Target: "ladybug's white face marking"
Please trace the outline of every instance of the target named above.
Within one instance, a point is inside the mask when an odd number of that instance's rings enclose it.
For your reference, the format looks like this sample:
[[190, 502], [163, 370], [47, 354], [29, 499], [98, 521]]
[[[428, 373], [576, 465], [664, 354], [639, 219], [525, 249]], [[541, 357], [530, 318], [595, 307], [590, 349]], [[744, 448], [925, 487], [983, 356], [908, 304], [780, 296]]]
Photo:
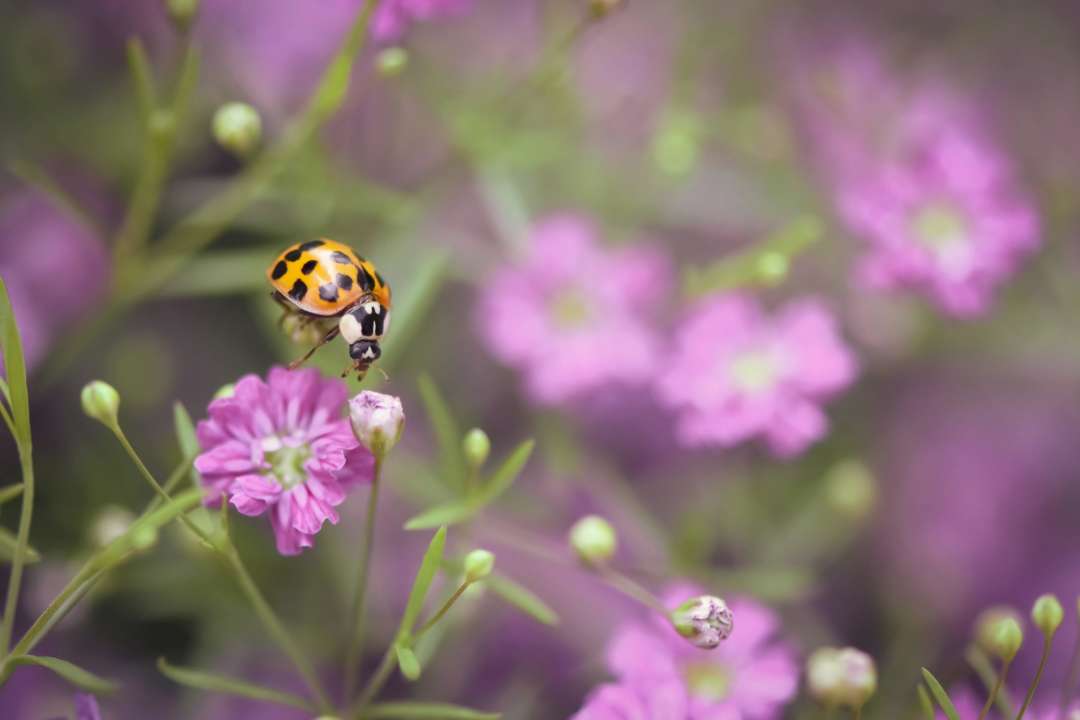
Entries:
[[346, 313], [341, 318], [339, 324], [339, 328], [341, 335], [346, 343], [350, 345], [364, 338], [363, 330], [359, 321], [354, 317], [352, 313]]

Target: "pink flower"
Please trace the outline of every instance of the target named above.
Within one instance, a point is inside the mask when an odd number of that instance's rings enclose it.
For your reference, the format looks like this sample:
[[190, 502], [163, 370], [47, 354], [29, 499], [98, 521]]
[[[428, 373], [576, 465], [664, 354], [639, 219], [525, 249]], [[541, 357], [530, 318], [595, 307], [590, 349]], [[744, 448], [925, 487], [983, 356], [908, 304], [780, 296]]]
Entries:
[[374, 38], [380, 41], [393, 41], [399, 39], [413, 22], [429, 21], [438, 17], [467, 12], [472, 7], [472, 0], [382, 0], [372, 21], [372, 33]]
[[224, 497], [242, 514], [252, 516], [269, 513], [279, 553], [292, 556], [313, 545], [314, 537], [326, 520], [336, 524], [339, 518], [335, 508], [343, 502], [349, 489], [372, 480], [374, 458], [354, 437], [348, 420], [341, 416], [347, 393], [344, 381], [325, 379], [314, 369], [288, 371], [279, 367], [271, 368], [266, 382], [252, 374], [239, 379], [231, 396], [215, 400], [208, 406], [209, 419], [200, 422], [197, 429], [199, 442], [204, 451], [194, 462], [208, 491], [207, 504], [217, 504]]
[[101, 720], [101, 715], [97, 700], [94, 696], [86, 693], [75, 693], [75, 720]]
[[829, 423], [818, 404], [851, 384], [857, 373], [856, 358], [840, 337], [832, 314], [817, 301], [806, 299], [790, 303], [772, 317], [767, 317], [753, 297], [736, 294], [710, 297], [693, 310], [678, 333], [669, 366], [657, 386], [661, 399], [680, 413], [676, 432], [682, 444], [732, 446], [758, 435], [766, 439], [774, 453], [783, 457], [797, 454], [825, 435]]
[[1040, 243], [1040, 220], [1035, 206], [1019, 189], [1007, 156], [984, 132], [974, 115], [946, 92], [927, 90], [907, 108], [898, 133], [896, 153], [864, 172], [841, 183], [838, 198], [841, 214], [852, 230], [869, 244], [859, 268], [861, 281], [875, 289], [912, 290], [928, 296], [944, 311], [961, 317], [982, 314], [989, 308], [995, 289], [1017, 271], [1021, 261], [1036, 250]]
[[478, 331], [487, 348], [498, 360], [523, 372], [528, 393], [540, 404], [557, 405], [608, 383], [643, 383], [657, 369], [663, 356], [662, 343], [648, 320], [665, 305], [670, 271], [665, 257], [641, 248], [609, 250], [598, 247], [595, 229], [585, 219], [570, 215], [559, 215], [539, 223], [530, 234], [528, 254], [523, 263], [497, 271], [480, 298], [476, 315]]
[[[665, 620], [653, 624], [633, 623], [620, 629], [608, 649], [607, 662], [618, 683], [599, 686], [572, 720], [650, 720], [662, 718], [666, 720], [770, 720], [779, 716], [783, 706], [796, 694], [799, 672], [792, 649], [787, 643], [774, 639], [780, 622], [772, 611], [749, 599], [736, 599], [730, 604], [736, 626], [734, 632], [715, 649], [708, 650], [696, 648], [675, 632]], [[668, 605], [673, 606], [689, 597], [701, 594], [698, 588], [682, 585], [667, 594]]]

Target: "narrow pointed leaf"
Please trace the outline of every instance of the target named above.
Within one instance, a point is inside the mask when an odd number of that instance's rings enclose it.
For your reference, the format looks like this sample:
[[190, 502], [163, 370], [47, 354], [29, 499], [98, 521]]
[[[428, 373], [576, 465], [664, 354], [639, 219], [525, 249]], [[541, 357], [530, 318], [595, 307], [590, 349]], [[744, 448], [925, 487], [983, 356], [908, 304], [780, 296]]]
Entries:
[[938, 680], [933, 675], [928, 669], [922, 667], [922, 674], [931, 692], [934, 696], [949, 720], [959, 720], [959, 715], [950, 697]]
[[469, 519], [479, 510], [479, 506], [476, 502], [467, 500], [460, 500], [438, 505], [418, 514], [406, 522], [404, 526], [405, 530], [415, 530], [428, 529], [445, 525], [454, 525]]
[[0, 277], [0, 342], [2, 346], [4, 369], [11, 407], [11, 414], [18, 435], [17, 439], [21, 445], [28, 445], [30, 437], [29, 404], [26, 371], [21, 341], [10, 299], [4, 281]]
[[53, 657], [28, 655], [21, 655], [10, 658], [8, 662], [17, 665], [33, 665], [47, 668], [72, 684], [81, 689], [97, 694], [110, 693], [118, 687], [117, 683], [100, 677], [68, 661]]
[[20, 496], [24, 487], [23, 483], [17, 483], [0, 489], [0, 505], [1, 505]]
[[529, 589], [506, 577], [498, 574], [491, 574], [486, 581], [491, 590], [507, 602], [539, 622], [544, 624], [553, 626], [559, 624], [559, 617], [555, 611]]
[[924, 685], [918, 684], [917, 690], [920, 706], [925, 720], [935, 720], [935, 712], [933, 703]]
[[455, 489], [461, 487], [464, 474], [464, 461], [461, 448], [462, 433], [443, 396], [429, 375], [420, 375], [418, 382], [418, 388], [439, 447], [440, 461], [445, 480]]
[[439, 529], [433, 537], [425, 554], [413, 584], [401, 622], [398, 633], [399, 637], [405, 637], [410, 633], [422, 609], [432, 582], [442, 562], [446, 533], [445, 525]]
[[485, 712], [446, 703], [433, 703], [409, 701], [379, 703], [372, 705], [365, 711], [364, 716], [373, 720], [497, 720], [502, 717], [500, 713]]
[[412, 681], [418, 680], [421, 674], [421, 666], [417, 657], [411, 648], [397, 642], [394, 646], [395, 652], [400, 670], [403, 676]]
[[[188, 412], [182, 403], [178, 402], [174, 406], [174, 423], [178, 444], [184, 458], [192, 458], [197, 457], [201, 449], [197, 437], [195, 427]], [[192, 482], [197, 488], [200, 484], [200, 478], [198, 472], [192, 467], [190, 473]]]
[[531, 439], [521, 443], [503, 463], [491, 478], [483, 492], [483, 503], [487, 504], [495, 500], [508, 489], [521, 473], [529, 459], [536, 443]]
[[[17, 538], [9, 531], [4, 528], [0, 527], [0, 561], [7, 562], [13, 560], [15, 549], [17, 545]], [[25, 563], [35, 563], [41, 560], [40, 554], [32, 547], [27, 544], [24, 559]]]
[[241, 680], [224, 676], [216, 672], [207, 672], [171, 665], [163, 658], [158, 658], [157, 666], [161, 673], [178, 684], [201, 690], [226, 694], [293, 707], [312, 713], [317, 712], [317, 708], [304, 698], [277, 690], [260, 686]]

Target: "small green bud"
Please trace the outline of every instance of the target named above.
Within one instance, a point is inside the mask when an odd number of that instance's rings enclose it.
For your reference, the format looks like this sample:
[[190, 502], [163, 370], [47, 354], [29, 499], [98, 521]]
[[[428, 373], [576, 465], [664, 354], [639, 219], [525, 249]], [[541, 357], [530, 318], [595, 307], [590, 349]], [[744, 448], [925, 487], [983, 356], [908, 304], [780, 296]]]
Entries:
[[215, 400], [229, 398], [235, 394], [235, 384], [231, 383], [224, 385], [215, 392], [212, 399]]
[[120, 400], [118, 392], [109, 384], [99, 380], [95, 380], [84, 386], [81, 395], [82, 408], [86, 415], [99, 421], [110, 428], [118, 428], [118, 409]]
[[825, 478], [825, 495], [828, 505], [833, 511], [853, 519], [865, 518], [873, 509], [877, 499], [877, 486], [875, 478], [865, 464], [855, 459], [846, 459], [835, 464], [827, 472]]
[[705, 595], [692, 598], [684, 602], [671, 612], [670, 619], [675, 630], [695, 646], [702, 649], [713, 649], [730, 636], [734, 628], [734, 618], [732, 612], [723, 599], [714, 596]]
[[974, 638], [977, 646], [991, 656], [998, 656], [997, 635], [1002, 623], [1006, 620], [1011, 620], [1019, 625], [1021, 621], [1021, 615], [1013, 608], [1006, 606], [995, 606], [982, 611], [976, 619], [974, 629]]
[[1054, 594], [1045, 594], [1036, 599], [1032, 609], [1031, 616], [1033, 622], [1047, 638], [1052, 637], [1064, 620], [1064, 611], [1062, 605]]
[[994, 639], [992, 650], [994, 655], [1007, 662], [1012, 662], [1023, 643], [1023, 632], [1019, 623], [1011, 618], [1005, 618], [998, 626]]
[[262, 133], [261, 119], [256, 109], [249, 104], [238, 102], [230, 102], [220, 107], [213, 116], [212, 129], [214, 138], [221, 146], [238, 157], [244, 157], [253, 152], [260, 142]]
[[184, 28], [189, 27], [197, 13], [200, 5], [200, 0], [166, 0], [167, 8], [169, 14], [172, 19], [179, 27]]
[[379, 52], [376, 58], [376, 67], [379, 73], [384, 77], [394, 77], [401, 74], [407, 67], [409, 59], [408, 53], [404, 48], [398, 47], [390, 47]]
[[495, 565], [495, 555], [489, 551], [482, 549], [475, 549], [466, 556], [464, 562], [465, 580], [469, 583], [473, 583], [483, 579], [490, 575]]
[[491, 448], [491, 443], [487, 434], [482, 430], [478, 428], [473, 428], [466, 433], [463, 439], [462, 447], [466, 461], [472, 469], [478, 469], [483, 466], [489, 456]]
[[626, 0], [589, 0], [589, 6], [590, 12], [593, 18], [598, 19], [602, 18], [613, 12], [626, 4]]
[[758, 275], [762, 282], [770, 286], [777, 285], [787, 277], [790, 267], [790, 263], [787, 256], [780, 252], [774, 251], [768, 251], [759, 256], [756, 263]]
[[867, 654], [849, 646], [844, 648], [824, 647], [813, 652], [807, 660], [806, 665], [807, 684], [811, 696], [827, 706], [846, 706], [854, 709], [861, 707], [876, 692], [877, 686], [876, 666], [872, 658]]
[[615, 530], [608, 521], [598, 515], [588, 515], [578, 520], [572, 527], [569, 534], [569, 543], [580, 559], [587, 563], [597, 563], [606, 561], [613, 556], [617, 548], [617, 536]]

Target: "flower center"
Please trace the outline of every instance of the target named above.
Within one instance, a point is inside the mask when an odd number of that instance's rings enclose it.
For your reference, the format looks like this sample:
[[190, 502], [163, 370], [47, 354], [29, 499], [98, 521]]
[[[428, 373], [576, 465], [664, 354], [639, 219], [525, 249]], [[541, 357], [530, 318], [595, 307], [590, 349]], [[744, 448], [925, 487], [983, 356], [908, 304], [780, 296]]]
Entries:
[[913, 231], [921, 244], [940, 255], [948, 254], [967, 241], [967, 229], [965, 219], [957, 209], [945, 203], [937, 202], [925, 206], [916, 213], [912, 221]]
[[289, 490], [301, 484], [306, 480], [307, 474], [304, 468], [304, 463], [311, 455], [311, 451], [307, 445], [292, 447], [282, 445], [278, 439], [274, 438], [274, 442], [268, 444], [273, 446], [277, 449], [266, 449], [264, 455], [266, 460], [271, 466], [271, 474], [284, 490]]
[[584, 293], [578, 288], [568, 288], [558, 293], [549, 303], [549, 311], [552, 321], [557, 328], [567, 330], [579, 328], [587, 324], [591, 314], [590, 309], [590, 304]]
[[720, 701], [726, 697], [730, 686], [730, 676], [726, 668], [715, 663], [703, 662], [694, 662], [685, 666], [683, 672], [690, 694], [697, 698], [710, 701]]
[[778, 379], [780, 370], [779, 363], [774, 353], [763, 350], [753, 350], [738, 354], [728, 363], [727, 372], [731, 383], [739, 390], [748, 394], [757, 394], [772, 388]]

